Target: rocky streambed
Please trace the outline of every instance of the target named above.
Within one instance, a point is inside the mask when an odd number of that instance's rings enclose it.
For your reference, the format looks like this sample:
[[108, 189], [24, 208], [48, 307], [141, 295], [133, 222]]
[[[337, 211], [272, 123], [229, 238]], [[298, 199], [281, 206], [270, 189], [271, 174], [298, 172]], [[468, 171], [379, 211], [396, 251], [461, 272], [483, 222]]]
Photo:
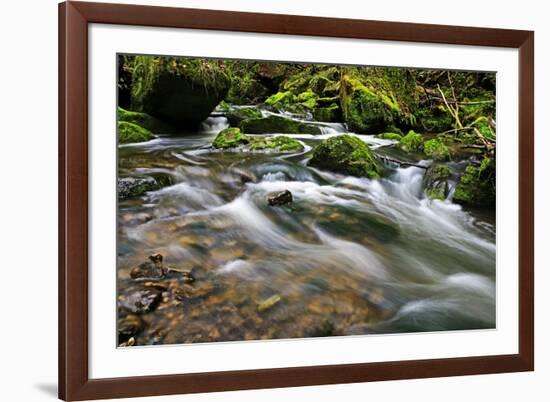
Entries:
[[[241, 109], [211, 115], [196, 131], [180, 137], [160, 135], [149, 141], [119, 146], [118, 279], [118, 343], [126, 346], [326, 336], [490, 328], [495, 326], [495, 239], [494, 210], [474, 209], [468, 186], [476, 185], [488, 167], [451, 148], [452, 157], [436, 142], [416, 138], [414, 134], [353, 135], [342, 123], [326, 123], [273, 112]], [[333, 164], [334, 149], [350, 155], [345, 163]], [[237, 128], [220, 135], [230, 125]]]

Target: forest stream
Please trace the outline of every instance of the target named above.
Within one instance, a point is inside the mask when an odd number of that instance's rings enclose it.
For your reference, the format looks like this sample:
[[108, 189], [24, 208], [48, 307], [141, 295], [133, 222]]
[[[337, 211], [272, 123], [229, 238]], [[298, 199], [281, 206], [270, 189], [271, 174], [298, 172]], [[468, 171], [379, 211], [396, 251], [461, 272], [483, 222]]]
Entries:
[[[168, 185], [137, 197], [118, 199], [118, 267], [119, 309], [139, 315], [120, 316], [119, 328], [134, 324], [144, 328], [133, 340], [139, 345], [192, 343], [217, 341], [269, 339], [490, 328], [495, 328], [495, 212], [468, 208], [452, 202], [453, 184], [468, 160], [449, 162], [453, 177], [449, 195], [445, 201], [427, 199], [424, 192], [423, 177], [432, 161], [425, 157], [399, 164], [394, 159], [404, 160], [396, 147], [397, 141], [378, 138], [372, 135], [355, 135], [366, 143], [389, 171], [383, 178], [373, 180], [320, 170], [307, 164], [313, 149], [320, 141], [349, 131], [340, 123], [307, 122], [321, 126], [321, 134], [283, 134], [300, 141], [304, 149], [291, 153], [221, 151], [210, 146], [217, 134], [230, 125], [222, 113], [213, 113], [196, 132], [170, 136], [160, 135], [152, 141], [119, 145], [119, 177], [165, 176]], [[132, 280], [130, 271], [154, 254], [160, 254], [167, 274], [159, 280]], [[287, 190], [291, 193], [293, 202], [271, 207], [267, 201], [270, 194]], [[142, 314], [144, 309], [154, 310], [154, 314]]]

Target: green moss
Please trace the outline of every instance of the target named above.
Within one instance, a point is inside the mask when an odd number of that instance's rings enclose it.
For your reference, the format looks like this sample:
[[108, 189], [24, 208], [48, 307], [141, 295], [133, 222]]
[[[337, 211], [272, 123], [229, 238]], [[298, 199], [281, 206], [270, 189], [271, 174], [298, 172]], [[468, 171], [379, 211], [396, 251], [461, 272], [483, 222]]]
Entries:
[[426, 196], [431, 199], [445, 200], [449, 191], [448, 181], [452, 173], [451, 169], [446, 164], [432, 164], [425, 174], [423, 180]]
[[272, 149], [277, 150], [283, 152], [298, 151], [304, 148], [301, 143], [289, 137], [283, 136], [275, 136], [273, 137], [256, 137], [252, 138], [252, 142], [250, 145], [250, 149], [255, 150], [267, 150]]
[[226, 149], [242, 147], [251, 151], [261, 151], [268, 150], [278, 152], [289, 152], [302, 150], [303, 148], [301, 143], [289, 137], [284, 136], [260, 137], [249, 136], [241, 132], [240, 128], [228, 128], [221, 131], [216, 137], [212, 144], [213, 147], [219, 149]]
[[444, 107], [442, 108], [427, 107], [419, 109], [414, 113], [417, 121], [418, 127], [424, 131], [430, 133], [441, 133], [453, 129], [455, 120], [451, 116]]
[[149, 141], [155, 137], [150, 131], [136, 124], [124, 121], [118, 121], [118, 138], [120, 144], [129, 143], [133, 143]]
[[295, 134], [299, 134], [303, 133], [308, 134], [321, 134], [321, 129], [317, 126], [304, 123], [294, 120], [282, 117], [283, 116], [270, 115], [270, 116], [259, 118], [255, 118], [247, 119], [241, 122], [240, 127], [242, 131], [248, 134], [267, 134], [274, 133]]
[[391, 102], [389, 97], [385, 96], [383, 97], [373, 91], [362, 84], [360, 80], [345, 75], [343, 82], [341, 94], [341, 100], [343, 116], [350, 129], [356, 132], [365, 133], [372, 133], [383, 130], [389, 125], [393, 124], [395, 104]]
[[412, 130], [410, 130], [407, 135], [402, 138], [399, 143], [399, 147], [406, 152], [419, 152], [422, 148], [423, 142], [423, 138], [421, 134], [416, 133]]
[[174, 127], [159, 120], [145, 113], [126, 110], [122, 108], [118, 107], [117, 111], [117, 115], [118, 121], [123, 121], [136, 124], [154, 133], [172, 133], [176, 132]]
[[317, 96], [311, 89], [306, 91], [299, 94], [296, 98], [297, 102], [301, 103], [304, 106], [310, 109], [314, 109], [317, 104]]
[[479, 167], [469, 165], [461, 175], [460, 180], [455, 189], [453, 200], [458, 203], [466, 205], [491, 207], [495, 207], [496, 187], [496, 181], [495, 160], [491, 158], [485, 158], [481, 163]]
[[287, 91], [283, 92], [279, 92], [270, 96], [265, 100], [265, 104], [272, 107], [276, 109], [284, 109], [293, 104], [296, 103], [296, 98], [291, 91]]
[[132, 78], [131, 104], [134, 110], [141, 111], [177, 126], [185, 127], [200, 124], [225, 97], [229, 89], [230, 80], [226, 72], [222, 61], [205, 59], [147, 56], [135, 56]]
[[231, 127], [223, 130], [218, 134], [212, 144], [214, 148], [222, 149], [233, 148], [250, 143], [250, 138], [241, 132], [240, 128], [231, 128]]
[[341, 111], [339, 105], [335, 103], [333, 103], [327, 107], [318, 107], [313, 110], [313, 115], [315, 120], [325, 122], [339, 122], [341, 119]]
[[231, 126], [237, 126], [243, 121], [250, 118], [261, 118], [262, 114], [260, 110], [254, 107], [244, 107], [242, 108], [237, 108], [232, 110], [228, 110], [225, 114]]
[[379, 178], [382, 168], [370, 150], [367, 144], [355, 136], [347, 134], [329, 138], [325, 140], [314, 149], [312, 158], [309, 162], [310, 165], [323, 169], [334, 171], [354, 176], [374, 178]]
[[399, 141], [402, 139], [402, 135], [401, 135], [397, 133], [389, 132], [385, 132], [387, 133], [382, 133], [377, 135], [376, 137], [384, 139], [391, 140]]
[[425, 142], [423, 148], [424, 146], [424, 154], [429, 157], [433, 158], [435, 160], [439, 161], [450, 160], [450, 152], [447, 146], [438, 139], [434, 138]]

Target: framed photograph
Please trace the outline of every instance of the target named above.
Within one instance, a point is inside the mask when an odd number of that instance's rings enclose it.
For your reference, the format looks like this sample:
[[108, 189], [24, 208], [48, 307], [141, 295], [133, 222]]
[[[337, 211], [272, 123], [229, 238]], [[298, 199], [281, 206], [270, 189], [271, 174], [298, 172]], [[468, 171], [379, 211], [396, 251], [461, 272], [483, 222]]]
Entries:
[[64, 400], [96, 399], [525, 371], [534, 370], [533, 260], [534, 33], [526, 31], [97, 3], [64, 2], [59, 10], [59, 395]]

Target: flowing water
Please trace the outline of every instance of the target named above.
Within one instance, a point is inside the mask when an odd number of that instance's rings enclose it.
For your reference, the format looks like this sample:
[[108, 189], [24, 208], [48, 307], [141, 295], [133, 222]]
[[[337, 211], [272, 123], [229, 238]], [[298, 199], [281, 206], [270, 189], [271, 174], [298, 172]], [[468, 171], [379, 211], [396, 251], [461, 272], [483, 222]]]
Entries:
[[[199, 133], [178, 137], [161, 137], [146, 143], [119, 147], [119, 176], [167, 174], [173, 184], [138, 198], [119, 201], [118, 234], [119, 300], [136, 285], [128, 276], [131, 269], [155, 253], [163, 254], [165, 264], [175, 270], [192, 272], [198, 296], [179, 300], [170, 290], [183, 284], [177, 276], [165, 278], [162, 299], [156, 310], [144, 315], [145, 330], [136, 336], [138, 345], [425, 331], [495, 328], [495, 230], [493, 214], [468, 211], [450, 201], [431, 201], [424, 197], [422, 183], [425, 168], [391, 166], [392, 172], [386, 179], [370, 180], [321, 171], [307, 166], [312, 147], [322, 139], [346, 131], [342, 125], [318, 123], [325, 127], [322, 135], [292, 135], [304, 143], [306, 149], [295, 154], [220, 152], [209, 147], [216, 134], [228, 124], [222, 116], [209, 118]], [[290, 189], [294, 201], [286, 206], [270, 207], [267, 203], [268, 193]], [[392, 142], [361, 135], [379, 155], [393, 155]], [[459, 172], [466, 163], [456, 163], [451, 166]], [[243, 184], [243, 174], [254, 179]], [[430, 161], [415, 161], [422, 166]]]

